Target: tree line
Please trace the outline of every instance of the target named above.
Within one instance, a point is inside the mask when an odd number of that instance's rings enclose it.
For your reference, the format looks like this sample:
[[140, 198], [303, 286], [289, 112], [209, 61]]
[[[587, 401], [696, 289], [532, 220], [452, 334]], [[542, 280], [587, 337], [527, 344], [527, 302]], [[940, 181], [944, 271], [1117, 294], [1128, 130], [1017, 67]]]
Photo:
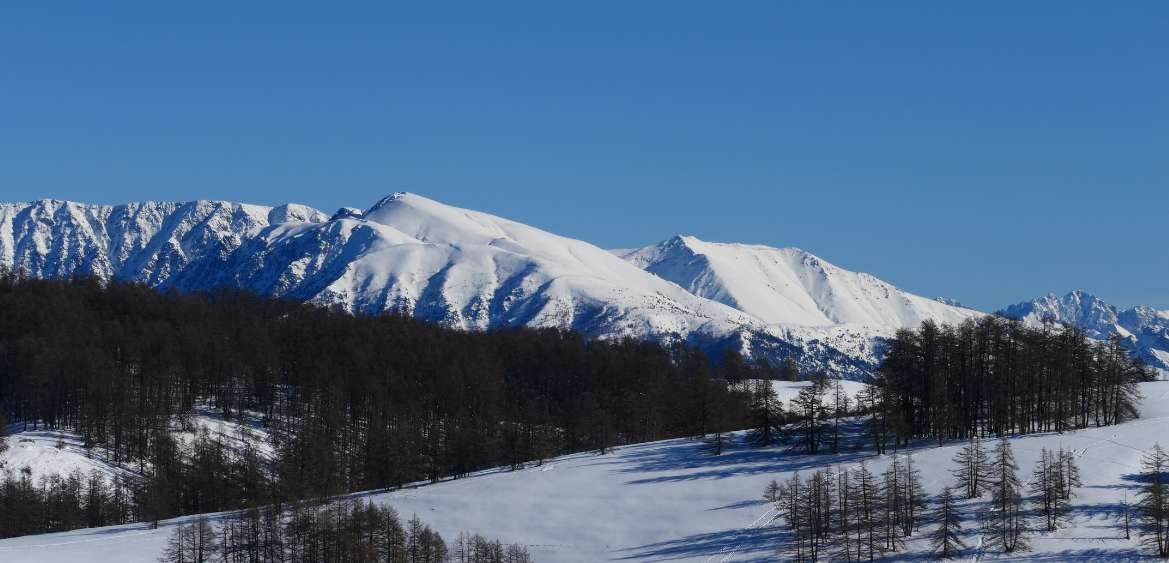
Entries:
[[[748, 411], [747, 395], [726, 384], [729, 378], [767, 378], [776, 370], [739, 361], [717, 366], [696, 348], [631, 340], [591, 341], [573, 332], [519, 328], [479, 332], [457, 331], [397, 315], [360, 315], [228, 290], [191, 294], [156, 291], [142, 285], [89, 279], [39, 280], [0, 273], [0, 413], [21, 428], [52, 427], [76, 432], [93, 452], [115, 464], [138, 469], [144, 479], [131, 483], [131, 518], [145, 521], [464, 476], [476, 470], [501, 466], [517, 468], [556, 455], [675, 437], [704, 435], [742, 427]], [[215, 436], [198, 437], [190, 446], [177, 445], [174, 436], [198, 405], [207, 405], [229, 421], [259, 419], [270, 434], [269, 442], [230, 448]], [[263, 445], [275, 453], [269, 458], [260, 454]], [[6, 480], [21, 487], [18, 474]]]
[[76, 471], [66, 475], [53, 475], [35, 483], [28, 472], [21, 470], [13, 474], [0, 473], [0, 538], [71, 530], [81, 528], [125, 524], [134, 520], [134, 489], [131, 483], [119, 477], [108, 478], [96, 470], [86, 474]]
[[452, 546], [416, 516], [404, 522], [392, 507], [352, 500], [326, 502], [295, 503], [288, 508], [272, 505], [231, 513], [216, 525], [203, 515], [188, 523], [176, 526], [165, 547], [159, 563], [532, 563], [527, 547], [518, 544], [505, 545], [480, 535], [461, 533]]
[[870, 416], [870, 432], [875, 448], [882, 453], [890, 443], [903, 447], [913, 438], [928, 438], [938, 441], [1015, 433], [1057, 432], [1093, 426], [1111, 425], [1137, 417], [1138, 382], [1155, 379], [1153, 371], [1128, 353], [1116, 336], [1106, 341], [1093, 341], [1073, 326], [1030, 327], [1021, 322], [997, 316], [988, 316], [955, 325], [938, 325], [927, 320], [919, 329], [898, 331], [873, 382], [873, 391], [862, 406]]

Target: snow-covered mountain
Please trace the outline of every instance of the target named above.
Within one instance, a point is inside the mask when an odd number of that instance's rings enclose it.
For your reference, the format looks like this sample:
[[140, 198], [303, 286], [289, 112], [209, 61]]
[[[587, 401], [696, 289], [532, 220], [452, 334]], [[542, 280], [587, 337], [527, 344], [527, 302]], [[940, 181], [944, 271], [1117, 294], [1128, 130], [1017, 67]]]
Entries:
[[693, 294], [729, 305], [772, 324], [807, 326], [861, 325], [887, 332], [906, 327], [915, 327], [925, 320], [954, 323], [979, 315], [976, 311], [908, 293], [868, 274], [844, 270], [808, 252], [795, 248], [778, 248], [756, 245], [705, 242], [691, 236], [676, 236], [666, 241], [624, 254], [626, 259], [644, 269], [685, 288]]
[[619, 256], [593, 245], [480, 212], [453, 207], [413, 194], [396, 192], [367, 209], [343, 208], [331, 216], [298, 204], [272, 207], [215, 201], [90, 205], [52, 200], [0, 205], [0, 264], [41, 278], [81, 274], [142, 282], [155, 287], [191, 291], [226, 285], [245, 288], [267, 295], [310, 301], [360, 313], [400, 312], [461, 329], [486, 329], [507, 326], [552, 327], [576, 330], [590, 337], [688, 341], [716, 355], [728, 347], [774, 361], [796, 356], [805, 369], [825, 369], [848, 377], [864, 377], [879, 361], [883, 337], [927, 319], [953, 323], [979, 313], [903, 292], [873, 277], [840, 269], [802, 250], [706, 243], [688, 236]]
[[635, 265], [685, 288], [693, 294], [734, 307], [766, 322], [786, 340], [806, 350], [831, 349], [873, 365], [881, 360], [885, 340], [901, 328], [915, 328], [926, 319], [941, 323], [958, 323], [982, 313], [940, 300], [913, 295], [868, 274], [847, 271], [801, 249], [706, 242], [691, 236], [677, 236], [660, 243], [635, 250], [613, 251]]
[[301, 205], [286, 205], [274, 208], [218, 201], [199, 201], [186, 203], [150, 202], [111, 206], [85, 204], [46, 199], [30, 203], [0, 204], [0, 265], [23, 270], [26, 275], [49, 278], [84, 274], [106, 279], [116, 278], [141, 282], [156, 286], [166, 285], [176, 273], [206, 258], [227, 256], [262, 228], [271, 224], [304, 221], [321, 221], [327, 217], [318, 211]]
[[505, 326], [555, 327], [576, 330], [593, 337], [682, 338], [708, 343], [763, 329], [762, 323], [727, 306], [696, 297], [666, 281], [646, 273], [595, 246], [487, 214], [448, 206], [413, 194], [397, 192], [364, 211], [345, 209], [328, 221], [283, 223], [262, 228], [232, 253], [202, 260], [175, 277], [173, 285], [185, 291], [226, 284], [250, 289], [263, 294], [312, 301], [356, 312], [396, 311], [463, 329], [484, 329]]
[[716, 354], [729, 347], [776, 360], [788, 356], [798, 356], [807, 368], [823, 368], [858, 377], [873, 367], [862, 360], [820, 345], [811, 355], [767, 327], [767, 323], [718, 302], [698, 297], [597, 247], [483, 213], [452, 207], [413, 194], [393, 193], [365, 211], [345, 207], [332, 216], [298, 204], [274, 207], [211, 201], [90, 205], [52, 200], [0, 205], [0, 265], [38, 277], [59, 277], [77, 274], [142, 282], [155, 287], [196, 290], [231, 284], [265, 294], [305, 300], [365, 313], [396, 310], [465, 330], [517, 326], [570, 328], [598, 338], [634, 337], [663, 341], [685, 340]]
[[1149, 365], [1165, 372], [1169, 372], [1169, 311], [1161, 311], [1142, 306], [1120, 310], [1094, 295], [1081, 291], [1073, 291], [1061, 297], [1053, 293], [1033, 300], [1012, 305], [1001, 311], [1004, 315], [1020, 319], [1034, 325], [1050, 322], [1078, 326], [1091, 338], [1105, 339], [1115, 334], [1120, 336], [1126, 346], [1137, 356], [1145, 360]]

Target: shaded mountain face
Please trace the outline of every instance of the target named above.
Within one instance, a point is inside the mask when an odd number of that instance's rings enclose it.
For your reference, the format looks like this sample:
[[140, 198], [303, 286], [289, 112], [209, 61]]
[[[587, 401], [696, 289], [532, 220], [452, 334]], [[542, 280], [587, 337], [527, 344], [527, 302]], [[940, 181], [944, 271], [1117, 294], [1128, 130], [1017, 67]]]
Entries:
[[1141, 306], [1120, 310], [1092, 294], [1081, 291], [1073, 291], [1063, 296], [1051, 294], [1032, 300], [1011, 305], [1003, 310], [1002, 314], [1036, 325], [1050, 322], [1075, 326], [1081, 329], [1091, 338], [1106, 339], [1114, 335], [1119, 336], [1127, 348], [1150, 365], [1164, 372], [1169, 372], [1169, 312]]
[[218, 201], [174, 202], [146, 202], [112, 206], [83, 204], [53, 200], [42, 200], [30, 203], [0, 204], [0, 265], [22, 270], [27, 275], [46, 278], [76, 275], [90, 275], [105, 279], [117, 278], [162, 286], [188, 267], [205, 259], [226, 257], [262, 228], [274, 223], [320, 221], [325, 218], [320, 212], [304, 206], [286, 205], [275, 208]]
[[695, 344], [715, 356], [730, 348], [775, 363], [794, 356], [805, 370], [823, 369], [844, 377], [863, 378], [874, 371], [882, 353], [883, 340], [898, 328], [915, 326], [926, 318], [952, 323], [978, 313], [906, 293], [873, 277], [840, 269], [810, 254], [793, 249], [711, 244], [684, 236], [620, 257], [593, 245], [480, 212], [448, 206], [411, 193], [395, 193], [366, 209], [344, 208], [330, 216], [302, 205], [271, 207], [225, 202], [149, 202], [107, 206], [45, 200], [23, 204], [0, 204], [0, 264], [41, 278], [84, 275], [141, 282], [154, 287], [193, 291], [228, 285], [267, 295], [308, 301], [359, 313], [397, 312], [467, 330], [520, 326], [571, 329], [596, 338], [634, 338]]

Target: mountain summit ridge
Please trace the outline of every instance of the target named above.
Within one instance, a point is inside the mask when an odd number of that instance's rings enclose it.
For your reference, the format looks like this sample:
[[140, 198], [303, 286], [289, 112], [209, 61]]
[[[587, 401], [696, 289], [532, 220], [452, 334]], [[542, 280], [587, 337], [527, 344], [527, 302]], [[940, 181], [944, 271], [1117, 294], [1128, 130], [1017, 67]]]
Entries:
[[1169, 311], [1161, 311], [1151, 307], [1139, 306], [1121, 310], [1088, 291], [1073, 290], [1061, 296], [1051, 293], [1031, 300], [1013, 304], [999, 312], [1005, 315], [1035, 325], [1054, 323], [1077, 326], [1091, 338], [1104, 339], [1117, 335], [1131, 352], [1151, 366], [1169, 374]]
[[779, 248], [754, 244], [705, 242], [693, 236], [679, 235], [659, 243], [625, 253], [623, 257], [642, 268], [682, 286], [692, 293], [732, 306], [772, 324], [821, 327], [852, 324], [876, 327], [890, 334], [897, 329], [915, 327], [925, 320], [956, 323], [982, 314], [973, 310], [909, 293], [866, 273], [845, 270], [805, 250], [793, 247]]
[[[729, 349], [775, 362], [797, 356], [804, 370], [826, 370], [845, 377], [862, 378], [875, 373], [886, 340], [899, 329], [917, 327], [924, 319], [954, 324], [983, 314], [955, 303], [913, 295], [871, 275], [845, 270], [803, 249], [705, 241], [683, 234], [644, 248], [615, 252], [487, 213], [455, 207], [408, 192], [392, 192], [364, 210], [344, 207], [331, 217], [306, 205], [288, 204], [274, 207], [213, 200], [96, 205], [49, 199], [0, 205], [0, 265], [42, 278], [85, 275], [143, 283], [157, 288], [195, 291], [228, 285], [270, 296], [302, 300], [359, 313], [396, 312], [470, 331], [516, 326], [572, 329], [592, 338], [632, 338], [693, 344], [716, 356]], [[1118, 333], [1154, 367], [1169, 368], [1169, 313], [1141, 306], [1121, 312], [1084, 292], [1047, 297], [1007, 309], [1030, 323], [1048, 317], [1085, 326], [1095, 338]]]
[[345, 207], [331, 217], [305, 206], [270, 207], [226, 202], [149, 202], [110, 206], [47, 201], [0, 205], [0, 265], [43, 278], [85, 275], [145, 283], [155, 288], [193, 291], [228, 285], [270, 296], [302, 300], [361, 313], [398, 312], [457, 328], [476, 330], [520, 326], [572, 329], [595, 338], [637, 338], [665, 342], [685, 341], [717, 355], [730, 348], [776, 361], [788, 356], [800, 356], [807, 369], [825, 369], [860, 378], [875, 368], [869, 361], [826, 348], [814, 355], [801, 354], [801, 348], [748, 314], [692, 294], [593, 245], [477, 211], [453, 207], [409, 192], [394, 192], [362, 211]]

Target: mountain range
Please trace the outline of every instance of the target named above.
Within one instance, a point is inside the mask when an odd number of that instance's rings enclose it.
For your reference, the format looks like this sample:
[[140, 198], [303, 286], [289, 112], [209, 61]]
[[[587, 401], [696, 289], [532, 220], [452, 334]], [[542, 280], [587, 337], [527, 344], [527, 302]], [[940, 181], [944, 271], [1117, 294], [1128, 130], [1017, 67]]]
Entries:
[[[343, 208], [331, 216], [303, 205], [262, 206], [219, 201], [147, 202], [110, 206], [48, 200], [0, 205], [0, 265], [43, 278], [83, 275], [139, 282], [158, 288], [191, 291], [227, 285], [271, 296], [308, 301], [357, 313], [395, 312], [468, 330], [516, 326], [570, 328], [593, 338], [632, 338], [691, 343], [716, 356], [729, 348], [774, 362], [793, 356], [804, 370], [823, 369], [843, 377], [862, 378], [876, 370], [886, 339], [900, 328], [915, 327], [926, 319], [953, 323], [984, 314], [953, 302], [913, 295], [870, 275], [845, 270], [801, 249], [704, 242], [692, 236], [677, 236], [646, 248], [612, 251], [485, 213], [453, 207], [410, 193], [394, 193], [366, 209]], [[1010, 307], [1006, 312], [1033, 322], [1040, 317], [1090, 324], [1102, 335], [1120, 333], [1155, 367], [1169, 368], [1169, 313], [1140, 308], [1120, 312], [1102, 303], [1085, 311], [1051, 297]]]
[[1072, 291], [1063, 296], [1051, 294], [1029, 301], [1014, 304], [1002, 310], [1002, 314], [1036, 325], [1051, 322], [1080, 327], [1090, 338], [1105, 339], [1114, 336], [1119, 337], [1127, 348], [1151, 366], [1165, 372], [1169, 372], [1169, 312], [1142, 306], [1122, 310], [1089, 293], [1081, 291]]

